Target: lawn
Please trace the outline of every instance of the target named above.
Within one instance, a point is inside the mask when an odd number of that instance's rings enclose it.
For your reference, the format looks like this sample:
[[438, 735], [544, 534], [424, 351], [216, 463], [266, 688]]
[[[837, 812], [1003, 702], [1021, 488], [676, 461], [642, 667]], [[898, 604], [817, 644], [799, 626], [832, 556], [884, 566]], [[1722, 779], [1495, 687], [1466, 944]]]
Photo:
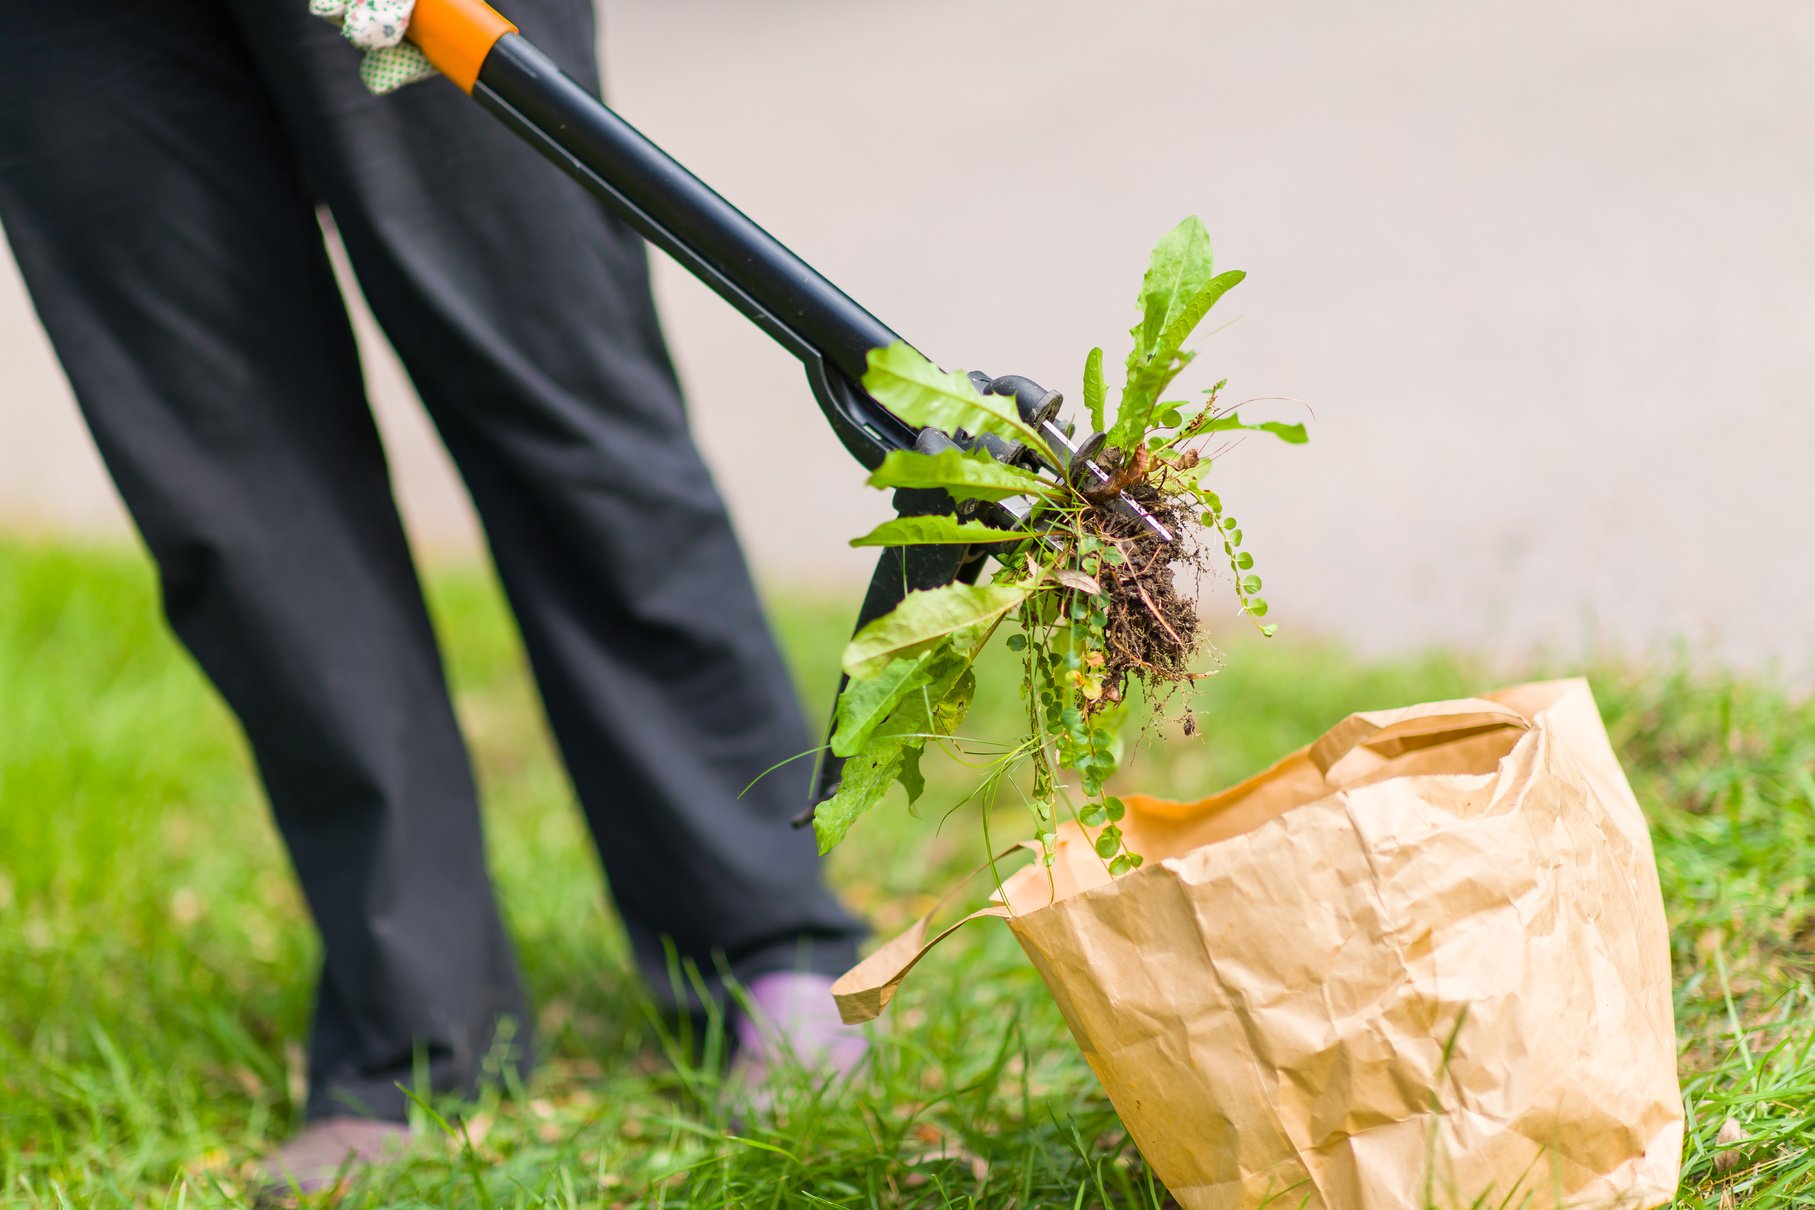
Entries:
[[[246, 1160], [295, 1126], [314, 942], [232, 721], [156, 618], [154, 580], [136, 551], [0, 542], [0, 1204], [11, 1206], [203, 1206], [248, 1204]], [[431, 1140], [407, 1166], [355, 1186], [344, 1206], [1163, 1206], [1167, 1200], [1129, 1143], [1016, 944], [994, 921], [972, 926], [921, 967], [886, 1018], [870, 1080], [832, 1095], [800, 1094], [779, 1126], [754, 1122], [734, 1136], [714, 1097], [716, 1038], [656, 1016], [632, 978], [624, 941], [604, 903], [596, 861], [549, 745], [508, 619], [487, 576], [452, 568], [432, 577], [433, 606], [485, 791], [494, 867], [538, 1008], [544, 1062], [526, 1086], [499, 1090], [463, 1112], [458, 1140], [425, 1121]], [[1667, 660], [1590, 669], [1616, 744], [1651, 818], [1672, 923], [1684, 1089], [1690, 1119], [1682, 1207], [1815, 1204], [1815, 707], [1759, 680], [1695, 673]], [[1134, 765], [1142, 789], [1198, 794], [1264, 764], [1354, 709], [1462, 694], [1545, 668], [1491, 670], [1450, 655], [1373, 663], [1290, 634], [1268, 643], [1232, 641], [1224, 670], [1200, 691], [1198, 738], [1148, 747]], [[935, 779], [919, 819], [894, 802], [858, 825], [831, 865], [840, 889], [885, 932], [902, 926], [982, 853], [976, 816], [935, 817], [962, 783]], [[770, 603], [815, 716], [825, 707], [852, 602], [776, 597]], [[977, 726], [1015, 703], [985, 696]], [[1716, 1143], [1730, 1119], [1745, 1140]]]

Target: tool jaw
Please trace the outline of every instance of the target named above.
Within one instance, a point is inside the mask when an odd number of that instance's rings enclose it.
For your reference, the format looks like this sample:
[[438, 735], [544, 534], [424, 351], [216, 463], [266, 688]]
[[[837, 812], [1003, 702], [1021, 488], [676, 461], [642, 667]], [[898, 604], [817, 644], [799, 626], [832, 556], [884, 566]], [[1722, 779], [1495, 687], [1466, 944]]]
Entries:
[[[979, 443], [998, 459], [1033, 471], [1053, 473], [1081, 492], [1106, 488], [1113, 480], [1097, 461], [1106, 443], [1106, 435], [1097, 431], [1076, 442], [1072, 423], [1059, 418], [1064, 396], [1020, 375], [992, 378], [980, 372], [972, 372], [969, 377], [984, 393], [1014, 398], [1021, 419], [1043, 438], [1045, 449], [1035, 449], [987, 436]], [[1034, 505], [1021, 497], [989, 504], [968, 500], [958, 507], [958, 516], [1005, 528], [1026, 528], [1033, 523]], [[1164, 543], [1174, 541], [1170, 529], [1125, 492], [1117, 492], [1106, 505], [1149, 530]]]

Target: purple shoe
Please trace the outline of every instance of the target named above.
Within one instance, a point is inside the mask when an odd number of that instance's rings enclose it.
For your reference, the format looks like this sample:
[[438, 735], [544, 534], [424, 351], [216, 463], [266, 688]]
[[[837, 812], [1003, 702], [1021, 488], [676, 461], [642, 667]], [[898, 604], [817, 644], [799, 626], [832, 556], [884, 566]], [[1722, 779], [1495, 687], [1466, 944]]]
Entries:
[[319, 1194], [338, 1188], [371, 1167], [403, 1159], [412, 1135], [404, 1124], [345, 1116], [336, 1116], [309, 1122], [298, 1134], [258, 1164], [259, 1185], [255, 1192], [255, 1203], [261, 1206], [293, 1205], [295, 1197]]
[[860, 1066], [870, 1047], [865, 1031], [842, 1023], [831, 993], [832, 977], [812, 973], [778, 972], [754, 977], [746, 986], [747, 1004], [740, 1004], [734, 1016], [733, 1029], [737, 1047], [729, 1078], [730, 1087], [754, 1109], [772, 1104], [774, 1087], [784, 1072], [799, 1071], [818, 1084], [846, 1077]]

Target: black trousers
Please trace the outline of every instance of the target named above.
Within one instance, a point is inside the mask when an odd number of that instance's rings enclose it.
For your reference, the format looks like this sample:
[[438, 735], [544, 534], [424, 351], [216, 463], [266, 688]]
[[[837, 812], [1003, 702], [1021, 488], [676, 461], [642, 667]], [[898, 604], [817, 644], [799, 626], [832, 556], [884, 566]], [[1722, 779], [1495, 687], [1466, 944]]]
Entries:
[[[528, 1024], [512, 953], [485, 870], [475, 788], [315, 215], [330, 209], [369, 302], [412, 376], [476, 503], [550, 717], [642, 970], [659, 994], [668, 987], [664, 941], [711, 971], [720, 960], [742, 977], [799, 964], [834, 972], [851, 960], [858, 928], [821, 886], [810, 836], [787, 827], [806, 796], [805, 761], [742, 787], [811, 743], [721, 502], [693, 443], [653, 307], [641, 241], [442, 80], [376, 100], [359, 88], [355, 53], [298, 0], [65, 0], [0, 4], [0, 220], [103, 456], [159, 568], [168, 619], [242, 722], [326, 951], [312, 1036], [312, 1116], [359, 1108], [397, 1118], [417, 1052], [440, 1089], [470, 1086], [504, 1016]], [[588, 0], [516, 0], [512, 17], [581, 80], [597, 85]]]

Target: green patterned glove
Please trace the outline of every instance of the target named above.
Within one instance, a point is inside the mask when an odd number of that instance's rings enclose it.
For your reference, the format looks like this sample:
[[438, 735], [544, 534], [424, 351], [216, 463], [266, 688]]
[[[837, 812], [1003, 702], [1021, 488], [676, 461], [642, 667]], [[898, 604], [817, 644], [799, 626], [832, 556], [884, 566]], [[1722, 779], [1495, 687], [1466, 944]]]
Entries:
[[336, 22], [347, 40], [365, 52], [360, 68], [360, 78], [370, 92], [381, 95], [392, 92], [406, 85], [435, 75], [436, 71], [419, 49], [404, 40], [415, 0], [310, 0], [310, 13]]

